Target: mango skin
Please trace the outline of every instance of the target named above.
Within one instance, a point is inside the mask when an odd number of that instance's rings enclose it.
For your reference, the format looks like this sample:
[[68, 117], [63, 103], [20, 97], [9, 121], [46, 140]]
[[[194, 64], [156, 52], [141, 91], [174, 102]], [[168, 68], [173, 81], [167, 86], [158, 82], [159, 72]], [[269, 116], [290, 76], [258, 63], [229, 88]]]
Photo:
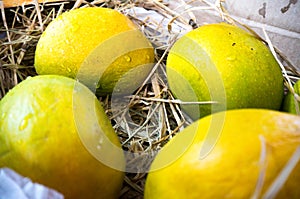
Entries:
[[111, 94], [115, 92], [121, 95], [130, 94], [139, 87], [152, 69], [155, 58], [154, 49], [145, 36], [129, 18], [116, 10], [107, 8], [95, 7], [81, 8], [62, 13], [49, 24], [41, 36], [36, 47], [34, 65], [36, 70], [39, 75], [47, 75], [51, 74], [64, 76], [77, 79], [90, 88], [95, 93], [100, 96]]
[[[7, 93], [0, 103], [0, 167], [9, 167], [24, 176], [30, 178], [34, 181], [54, 189], [62, 193], [66, 199], [81, 198], [85, 199], [104, 198], [118, 198], [123, 183], [125, 166], [124, 156], [121, 148], [119, 140], [112, 127], [103, 109], [94, 94], [86, 87], [80, 83], [70, 78], [54, 75], [43, 75], [28, 78], [20, 83]], [[98, 143], [101, 137], [101, 148], [94, 147], [103, 158], [106, 157], [111, 160], [110, 165], [95, 158], [90, 152], [87, 147], [87, 143], [92, 146], [94, 140]], [[113, 150], [115, 146], [121, 150]], [[112, 168], [117, 165], [118, 167]]]
[[183, 106], [183, 108], [193, 119], [197, 119], [212, 113], [224, 110], [244, 108], [264, 108], [268, 109], [279, 110], [283, 99], [283, 77], [279, 66], [272, 54], [262, 41], [238, 27], [223, 23], [211, 24], [202, 26], [188, 33], [177, 41], [171, 49], [167, 59], [167, 76], [170, 87], [175, 96], [183, 101], [217, 101], [219, 104], [211, 105], [191, 105]]
[[[265, 173], [260, 193], [257, 193], [257, 199], [263, 196], [296, 151], [300, 144], [300, 117], [290, 114], [272, 110], [254, 109], [240, 109], [216, 113], [205, 117], [195, 122], [175, 136], [170, 142], [168, 142], [158, 154], [152, 164], [146, 180], [144, 199], [166, 199], [170, 198], [179, 199], [183, 198], [192, 199], [203, 198], [203, 199], [226, 198], [250, 198], [255, 195], [257, 185], [263, 171]], [[298, 161], [296, 165], [279, 191], [275, 198], [300, 198], [299, 184], [300, 174], [300, 162]], [[216, 133], [219, 133], [219, 137], [213, 142], [211, 150], [206, 156], [201, 156], [201, 151], [208, 140]], [[216, 132], [216, 123], [213, 122], [218, 120], [221, 130]]]

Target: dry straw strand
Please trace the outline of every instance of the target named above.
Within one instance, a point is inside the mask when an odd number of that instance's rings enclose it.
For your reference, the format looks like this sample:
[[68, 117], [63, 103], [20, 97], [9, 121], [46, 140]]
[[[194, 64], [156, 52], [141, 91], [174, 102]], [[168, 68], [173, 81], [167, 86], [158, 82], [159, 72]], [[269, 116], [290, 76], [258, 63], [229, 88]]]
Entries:
[[271, 199], [275, 198], [278, 192], [279, 192], [293, 170], [299, 162], [300, 158], [300, 146], [298, 146], [293, 154], [285, 166], [278, 175], [269, 188], [265, 193], [263, 196], [263, 199]]

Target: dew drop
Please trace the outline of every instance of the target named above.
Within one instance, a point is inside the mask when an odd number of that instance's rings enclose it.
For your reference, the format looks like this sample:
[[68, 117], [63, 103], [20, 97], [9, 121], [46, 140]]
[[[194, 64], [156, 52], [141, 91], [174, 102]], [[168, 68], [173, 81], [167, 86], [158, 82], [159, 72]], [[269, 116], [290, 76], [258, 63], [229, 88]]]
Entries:
[[236, 60], [236, 56], [230, 56], [226, 58], [226, 60], [231, 61], [232, 61]]
[[1, 115], [1, 119], [4, 119], [6, 117], [6, 113], [3, 112]]
[[100, 137], [98, 141], [97, 149], [100, 150], [102, 147], [103, 141], [103, 137]]
[[104, 143], [103, 142], [103, 137], [100, 137], [99, 141], [97, 142], [100, 144]]
[[72, 69], [68, 67], [66, 68], [68, 73], [71, 73], [72, 71]]
[[127, 62], [131, 62], [131, 57], [126, 55], [125, 54], [124, 58]]
[[28, 125], [30, 118], [34, 115], [30, 113], [24, 117], [19, 126], [19, 130], [21, 131], [25, 129]]
[[19, 130], [21, 131], [25, 129], [26, 128], [28, 124], [28, 120], [23, 119], [20, 125], [19, 126]]

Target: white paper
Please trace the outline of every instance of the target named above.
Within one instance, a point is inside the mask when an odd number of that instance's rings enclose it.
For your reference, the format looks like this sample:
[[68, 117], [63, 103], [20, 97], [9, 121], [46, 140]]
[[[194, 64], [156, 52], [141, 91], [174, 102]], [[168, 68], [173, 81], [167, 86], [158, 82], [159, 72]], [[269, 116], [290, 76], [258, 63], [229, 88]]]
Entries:
[[0, 171], [0, 199], [64, 199], [63, 195], [52, 189], [50, 189], [40, 184], [36, 183], [34, 183], [28, 178], [23, 177], [9, 168], [1, 168]]

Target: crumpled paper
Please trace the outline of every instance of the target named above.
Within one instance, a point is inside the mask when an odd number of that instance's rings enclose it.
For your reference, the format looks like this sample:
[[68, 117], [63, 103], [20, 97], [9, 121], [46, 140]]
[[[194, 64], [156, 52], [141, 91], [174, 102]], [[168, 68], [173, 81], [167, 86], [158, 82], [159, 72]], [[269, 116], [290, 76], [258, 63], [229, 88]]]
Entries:
[[50, 189], [42, 185], [37, 183], [33, 183], [29, 178], [24, 177], [20, 175], [14, 171], [8, 168], [1, 168], [0, 171], [0, 199], [63, 199], [64, 197], [63, 195], [56, 191], [52, 189]]
[[[179, 26], [175, 20], [171, 25], [171, 31], [169, 28], [170, 22], [172, 21], [173, 17], [169, 16], [169, 17], [165, 16], [158, 12], [153, 10], [148, 10], [144, 8], [140, 7], [131, 7], [129, 8], [124, 10], [124, 13], [142, 21], [147, 24], [146, 28], [150, 33], [150, 40], [155, 47], [161, 48], [161, 47], [170, 44], [169, 40], [172, 40], [173, 36], [176, 35], [181, 36], [188, 32], [188, 31], [192, 30], [192, 26], [184, 24], [180, 24]], [[152, 35], [155, 35], [155, 38], [152, 37]], [[171, 35], [169, 31], [173, 32], [172, 33]], [[147, 30], [145, 33], [147, 36]]]

